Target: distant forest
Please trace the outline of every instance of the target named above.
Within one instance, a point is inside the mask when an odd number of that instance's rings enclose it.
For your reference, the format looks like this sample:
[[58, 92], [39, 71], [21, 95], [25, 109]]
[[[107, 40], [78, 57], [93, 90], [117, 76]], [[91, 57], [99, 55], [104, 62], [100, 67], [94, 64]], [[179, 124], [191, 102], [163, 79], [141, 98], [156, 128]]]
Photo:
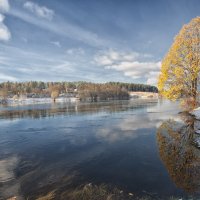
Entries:
[[19, 94], [32, 93], [41, 94], [45, 92], [45, 90], [47, 90], [52, 87], [55, 86], [59, 87], [59, 89], [61, 93], [65, 93], [67, 91], [72, 91], [75, 89], [84, 88], [82, 87], [95, 85], [98, 86], [117, 86], [121, 88], [125, 89], [128, 91], [136, 91], [149, 92], [153, 92], [157, 93], [158, 91], [157, 87], [144, 84], [127, 83], [117, 82], [100, 83], [82, 82], [47, 82], [35, 81], [31, 81], [29, 82], [4, 82], [0, 83], [0, 89], [5, 89], [10, 92], [14, 94], [16, 94], [21, 93]]
[[128, 98], [130, 91], [152, 92], [157, 93], [158, 91], [157, 87], [143, 84], [126, 83], [116, 82], [101, 83], [81, 82], [50, 82], [32, 81], [29, 82], [6, 82], [0, 83], [0, 97], [5, 97], [3, 98], [24, 95], [28, 97], [51, 97], [55, 100], [59, 96], [63, 94], [70, 94], [79, 98], [82, 100], [90, 98], [92, 101], [96, 101], [97, 98], [101, 100], [114, 99], [124, 99]]

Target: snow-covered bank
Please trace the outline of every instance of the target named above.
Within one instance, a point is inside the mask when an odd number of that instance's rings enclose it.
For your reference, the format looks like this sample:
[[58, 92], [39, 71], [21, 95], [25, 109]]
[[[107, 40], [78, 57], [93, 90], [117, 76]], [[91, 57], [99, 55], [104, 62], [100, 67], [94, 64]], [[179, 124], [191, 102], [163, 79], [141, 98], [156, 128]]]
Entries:
[[190, 112], [190, 114], [194, 116], [195, 119], [193, 123], [194, 132], [196, 136], [193, 141], [193, 144], [198, 148], [200, 148], [200, 120], [199, 122], [200, 118], [200, 107], [197, 108]]
[[[51, 103], [54, 101], [50, 98], [31, 98], [15, 99], [10, 98], [8, 99], [7, 100], [7, 104], [12, 105], [21, 105], [34, 104], [47, 103]], [[66, 102], [75, 102], [78, 100], [74, 97], [59, 97], [61, 98], [57, 98], [56, 101], [57, 102], [63, 103]]]
[[200, 107], [197, 108], [190, 112], [190, 114], [191, 114], [196, 118], [194, 119], [200, 120]]

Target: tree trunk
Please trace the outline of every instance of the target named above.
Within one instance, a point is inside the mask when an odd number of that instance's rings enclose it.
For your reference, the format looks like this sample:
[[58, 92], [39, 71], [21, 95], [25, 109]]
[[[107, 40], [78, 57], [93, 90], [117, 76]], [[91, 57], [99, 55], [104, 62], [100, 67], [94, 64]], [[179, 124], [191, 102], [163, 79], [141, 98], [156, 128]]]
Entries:
[[194, 100], [194, 104], [196, 104], [194, 106], [198, 105], [197, 104], [197, 78], [195, 78], [192, 82], [192, 96]]

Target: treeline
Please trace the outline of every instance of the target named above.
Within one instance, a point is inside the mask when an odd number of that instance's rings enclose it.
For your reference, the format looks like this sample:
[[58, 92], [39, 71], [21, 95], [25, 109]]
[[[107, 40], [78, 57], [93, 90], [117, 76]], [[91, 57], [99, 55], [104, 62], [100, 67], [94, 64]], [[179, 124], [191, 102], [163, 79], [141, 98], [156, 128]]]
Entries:
[[137, 91], [144, 92], [151, 92], [158, 93], [158, 90], [156, 86], [153, 86], [145, 84], [140, 84], [130, 83], [114, 82], [110, 82], [107, 84], [115, 85], [119, 86], [121, 88], [125, 88], [126, 90], [132, 92], [130, 91], [137, 92]]
[[79, 98], [82, 100], [90, 98], [89, 99], [92, 101], [112, 99], [127, 99], [129, 96], [129, 92], [131, 91], [154, 92], [158, 92], [157, 87], [143, 84], [126, 83], [116, 82], [102, 83], [80, 82], [51, 82], [31, 81], [29, 82], [6, 82], [0, 83], [0, 96], [7, 97], [11, 97], [15, 96], [26, 95], [29, 97], [51, 97], [55, 100], [60, 94], [70, 94]]
[[47, 82], [35, 81], [32, 81], [28, 82], [4, 82], [0, 83], [0, 89], [5, 89], [13, 94], [19, 94], [17, 93], [23, 94], [30, 93], [34, 93], [38, 94], [43, 93], [50, 88], [55, 86], [59, 87], [59, 89], [61, 93], [65, 93], [67, 91], [74, 91], [74, 89], [78, 89], [84, 87], [82, 86], [91, 85], [98, 85], [96, 86], [102, 85], [117, 86], [121, 88], [125, 89], [128, 91], [136, 91], [149, 92], [153, 92], [157, 93], [158, 91], [157, 87], [144, 84], [125, 83], [117, 82], [99, 83], [81, 82]]
[[112, 84], [108, 83], [104, 84], [100, 84], [90, 83], [91, 84], [86, 83], [79, 85], [79, 86], [77, 90], [78, 98], [79, 96], [80, 100], [88, 100], [92, 101], [105, 100], [124, 99], [128, 99], [129, 98], [129, 94], [127, 90], [124, 88], [117, 85]]

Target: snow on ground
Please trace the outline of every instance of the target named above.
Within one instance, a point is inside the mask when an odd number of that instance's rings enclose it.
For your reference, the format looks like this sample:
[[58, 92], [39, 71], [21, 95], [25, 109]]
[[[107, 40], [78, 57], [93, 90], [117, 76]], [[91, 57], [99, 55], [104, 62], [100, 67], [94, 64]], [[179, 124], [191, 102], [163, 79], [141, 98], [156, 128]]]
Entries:
[[195, 138], [193, 142], [196, 147], [199, 148], [200, 148], [200, 138], [198, 137], [196, 138]]
[[[50, 98], [31, 98], [19, 99], [15, 100], [10, 98], [9, 100], [8, 98], [8, 104], [13, 105], [23, 105], [32, 104], [47, 103], [51, 103], [54, 101]], [[62, 97], [59, 98], [58, 99], [57, 97], [56, 102], [75, 102], [76, 100], [76, 98], [72, 97], [68, 98]]]
[[194, 117], [198, 120], [200, 120], [200, 107], [199, 107], [195, 109], [191, 112], [190, 112], [193, 116], [194, 114]]

